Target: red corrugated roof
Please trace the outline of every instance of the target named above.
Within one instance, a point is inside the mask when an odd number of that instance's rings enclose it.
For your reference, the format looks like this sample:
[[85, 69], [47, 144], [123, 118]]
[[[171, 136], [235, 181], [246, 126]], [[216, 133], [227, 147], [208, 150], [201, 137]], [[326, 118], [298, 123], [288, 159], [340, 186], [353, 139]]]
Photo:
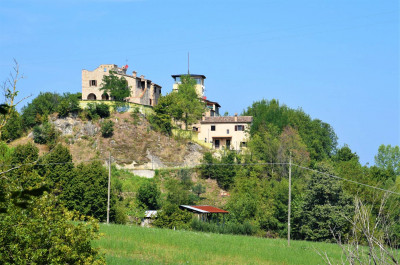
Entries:
[[229, 213], [229, 212], [212, 206], [208, 206], [206, 205], [204, 206], [192, 206], [190, 207], [196, 208], [201, 210], [206, 211], [210, 213]]

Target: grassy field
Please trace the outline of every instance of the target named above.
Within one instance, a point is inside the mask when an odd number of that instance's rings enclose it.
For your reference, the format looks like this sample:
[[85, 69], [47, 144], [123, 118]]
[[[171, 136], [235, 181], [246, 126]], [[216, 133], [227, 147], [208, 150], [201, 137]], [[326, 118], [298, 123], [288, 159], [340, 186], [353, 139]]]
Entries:
[[244, 236], [237, 236], [173, 230], [149, 228], [143, 228], [135, 226], [113, 225], [101, 225], [101, 232], [105, 235], [94, 243], [106, 256], [107, 264], [116, 264], [120, 265], [129, 264], [325, 264], [316, 250], [327, 252], [336, 264], [341, 261], [341, 249], [337, 245], [331, 244], [300, 241], [292, 241], [290, 247], [287, 246], [287, 241], [282, 239], [269, 239]]

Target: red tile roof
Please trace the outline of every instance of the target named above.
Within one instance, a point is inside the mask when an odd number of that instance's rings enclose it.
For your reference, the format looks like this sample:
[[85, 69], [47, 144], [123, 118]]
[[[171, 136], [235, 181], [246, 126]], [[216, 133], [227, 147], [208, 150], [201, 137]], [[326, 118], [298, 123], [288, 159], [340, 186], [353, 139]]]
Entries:
[[215, 207], [206, 205], [200, 206], [195, 206], [181, 205], [182, 208], [184, 208], [195, 211], [197, 210], [198, 212], [205, 213], [229, 213], [229, 212]]
[[[253, 117], [251, 116], [240, 116], [234, 117], [236, 116], [216, 116], [212, 117], [204, 117], [203, 116], [204, 120], [201, 120], [200, 123], [242, 123], [250, 123], [253, 121]], [[237, 118], [237, 121], [235, 121], [235, 118]]]

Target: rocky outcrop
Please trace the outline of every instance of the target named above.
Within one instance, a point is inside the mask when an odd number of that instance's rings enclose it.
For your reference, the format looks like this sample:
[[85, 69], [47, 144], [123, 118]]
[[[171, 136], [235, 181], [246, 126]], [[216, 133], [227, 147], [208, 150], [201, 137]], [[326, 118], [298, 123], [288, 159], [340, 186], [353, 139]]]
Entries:
[[90, 121], [81, 121], [71, 117], [66, 117], [68, 118], [55, 118], [51, 120], [51, 123], [54, 124], [55, 128], [59, 130], [63, 136], [70, 135], [74, 136], [75, 138], [79, 138], [85, 135], [86, 136], [93, 136], [97, 134], [99, 130], [99, 129], [95, 124]]

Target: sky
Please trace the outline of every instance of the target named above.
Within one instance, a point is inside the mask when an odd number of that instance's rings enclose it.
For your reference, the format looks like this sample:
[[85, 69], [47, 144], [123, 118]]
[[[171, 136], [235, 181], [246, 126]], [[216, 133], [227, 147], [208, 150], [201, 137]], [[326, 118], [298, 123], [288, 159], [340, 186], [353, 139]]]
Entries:
[[96, 0], [0, 0], [0, 81], [6, 80], [13, 68], [15, 57], [25, 78], [18, 82], [19, 98], [32, 95], [21, 107], [42, 92], [81, 92], [81, 69], [93, 70], [101, 64], [129, 65], [128, 73], [135, 71], [163, 87], [161, 91], [164, 95], [172, 90], [173, 80], [170, 75], [188, 73], [187, 57], [190, 52], [190, 73], [206, 75], [206, 95], [209, 100], [220, 102], [222, 113], [241, 113], [255, 101], [277, 99], [281, 103], [295, 109], [300, 108], [314, 119], [319, 119], [331, 125], [337, 134], [340, 146], [346, 144], [360, 156], [360, 163], [372, 165], [380, 144], [400, 145], [399, 42], [399, 5], [397, 0], [374, 1], [370, 0], [339, 0], [331, 1], [311, 0], [295, 1], [273, 0], [255, 1], [215, 0], [211, 1]]

